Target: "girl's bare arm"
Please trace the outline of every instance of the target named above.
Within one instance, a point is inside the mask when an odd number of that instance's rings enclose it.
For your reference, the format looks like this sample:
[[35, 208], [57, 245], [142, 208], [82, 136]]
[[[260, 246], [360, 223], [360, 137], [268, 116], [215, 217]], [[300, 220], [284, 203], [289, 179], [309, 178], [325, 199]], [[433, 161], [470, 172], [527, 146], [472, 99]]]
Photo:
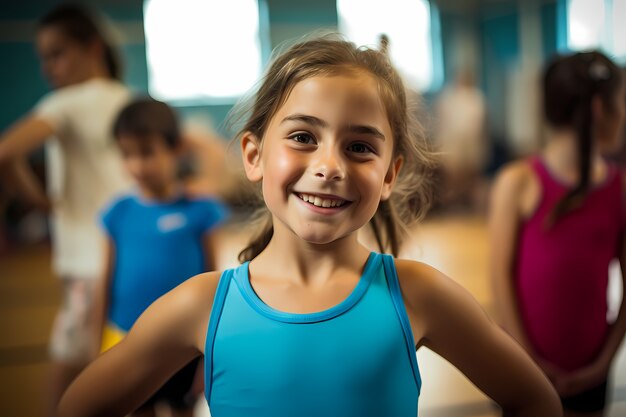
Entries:
[[421, 329], [415, 336], [418, 346], [426, 346], [447, 360], [464, 374], [480, 389], [502, 407], [504, 416], [529, 417], [557, 417], [562, 415], [561, 403], [553, 387], [538, 367], [517, 343], [492, 321], [468, 292], [443, 274], [426, 265], [410, 261], [397, 261], [398, 274], [411, 317], [416, 318], [418, 322], [414, 328]]
[[91, 363], [70, 386], [62, 398], [59, 408], [59, 414], [63, 417], [122, 417], [133, 411], [144, 402], [177, 371], [194, 358], [203, 353], [207, 326], [213, 300], [220, 274], [215, 271], [191, 278], [153, 303], [140, 317], [124, 340]]
[[514, 285], [513, 270], [517, 245], [518, 228], [521, 221], [521, 200], [525, 193], [525, 187], [528, 182], [528, 164], [518, 162], [505, 168], [497, 177], [491, 193], [489, 212], [490, 275], [492, 280], [493, 298], [496, 309], [497, 318], [501, 326], [531, 354], [533, 350], [522, 324], [516, 292]]

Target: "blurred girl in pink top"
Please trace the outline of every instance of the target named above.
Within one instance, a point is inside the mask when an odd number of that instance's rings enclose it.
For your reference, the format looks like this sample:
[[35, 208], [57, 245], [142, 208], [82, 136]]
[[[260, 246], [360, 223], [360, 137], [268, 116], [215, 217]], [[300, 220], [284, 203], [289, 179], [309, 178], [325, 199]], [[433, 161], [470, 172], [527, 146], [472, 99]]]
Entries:
[[543, 76], [543, 103], [547, 140], [542, 150], [536, 155], [510, 163], [498, 174], [492, 194], [490, 212], [491, 268], [498, 313], [501, 323], [535, 359], [550, 378], [561, 396], [566, 416], [602, 416], [606, 401], [607, 379], [611, 364], [626, 331], [626, 311], [623, 301], [616, 321], [607, 323], [607, 292], [609, 263], [616, 258], [620, 260], [622, 275], [626, 275], [626, 255], [624, 241], [625, 211], [625, 184], [623, 172], [603, 159], [602, 154], [618, 147], [625, 117], [624, 83], [618, 67], [600, 52], [586, 52], [554, 58], [548, 65]]

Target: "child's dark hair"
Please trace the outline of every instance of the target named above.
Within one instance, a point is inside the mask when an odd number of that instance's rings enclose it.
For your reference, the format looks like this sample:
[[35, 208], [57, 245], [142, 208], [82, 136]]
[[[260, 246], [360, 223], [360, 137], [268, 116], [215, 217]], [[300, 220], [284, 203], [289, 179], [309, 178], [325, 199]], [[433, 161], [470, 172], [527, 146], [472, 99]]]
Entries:
[[[435, 163], [424, 136], [422, 128], [415, 116], [415, 111], [408, 105], [406, 91], [401, 78], [385, 54], [377, 50], [364, 47], [360, 48], [337, 35], [331, 34], [303, 41], [292, 46], [273, 60], [265, 75], [250, 107], [250, 114], [237, 137], [241, 137], [245, 132], [250, 132], [262, 141], [271, 119], [285, 101], [296, 84], [301, 81], [314, 76], [332, 76], [364, 71], [372, 75], [378, 82], [378, 87], [392, 131], [394, 145], [393, 158], [403, 158], [403, 164], [390, 199], [380, 202], [378, 209], [370, 223], [375, 238], [381, 252], [388, 250], [397, 256], [409, 225], [423, 216], [431, 204], [430, 180]], [[241, 262], [253, 259], [267, 246], [273, 234], [272, 220], [267, 218], [264, 228], [238, 256]]]
[[100, 42], [103, 48], [105, 64], [111, 78], [117, 79], [121, 79], [121, 66], [119, 58], [111, 43], [104, 34], [98, 18], [83, 6], [77, 4], [67, 3], [58, 6], [46, 13], [38, 22], [38, 28], [40, 29], [53, 26], [58, 28], [69, 38], [82, 44], [87, 44], [94, 41]]
[[589, 189], [591, 157], [593, 145], [593, 129], [592, 98], [598, 97], [607, 111], [614, 111], [614, 99], [623, 82], [620, 70], [608, 57], [597, 51], [591, 51], [556, 57], [546, 66], [543, 81], [543, 94], [544, 112], [547, 124], [554, 128], [573, 128], [576, 132], [578, 143], [578, 153], [580, 174], [578, 184], [567, 193], [555, 206], [545, 221], [547, 226], [554, 224], [561, 217], [581, 204]]
[[163, 138], [168, 147], [173, 148], [177, 147], [181, 141], [181, 135], [177, 116], [173, 109], [165, 103], [149, 97], [136, 99], [124, 107], [118, 115], [113, 125], [113, 135], [117, 140], [122, 135], [128, 135], [140, 138], [146, 138], [157, 135]]

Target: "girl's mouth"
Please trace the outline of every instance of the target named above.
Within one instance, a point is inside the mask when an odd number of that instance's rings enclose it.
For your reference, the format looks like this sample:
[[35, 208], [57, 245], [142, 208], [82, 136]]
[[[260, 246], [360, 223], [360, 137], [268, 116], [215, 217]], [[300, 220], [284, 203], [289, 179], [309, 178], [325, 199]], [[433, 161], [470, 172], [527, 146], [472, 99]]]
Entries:
[[315, 195], [303, 193], [296, 193], [297, 196], [302, 200], [316, 207], [325, 208], [337, 208], [346, 205], [349, 201], [342, 199], [338, 197], [322, 197]]

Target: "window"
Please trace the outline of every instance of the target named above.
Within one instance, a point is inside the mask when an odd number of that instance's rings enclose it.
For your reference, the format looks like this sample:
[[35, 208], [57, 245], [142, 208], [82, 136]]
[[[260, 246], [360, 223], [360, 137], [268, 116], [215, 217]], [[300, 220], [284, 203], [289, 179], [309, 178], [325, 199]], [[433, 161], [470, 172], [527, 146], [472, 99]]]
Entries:
[[233, 0], [225, 2], [201, 0], [144, 0], [144, 24], [150, 93], [156, 98], [180, 104], [209, 104], [232, 103], [252, 86], [261, 75], [262, 65], [259, 25], [259, 6], [257, 0]]
[[568, 50], [578, 50], [601, 49], [621, 64], [626, 63], [626, 27], [623, 22], [626, 22], [626, 0], [566, 0], [567, 42]]
[[436, 76], [443, 71], [435, 71], [435, 67], [441, 68], [441, 59], [438, 55], [440, 39], [436, 29], [438, 25], [431, 25], [431, 17], [432, 13], [430, 3], [425, 0], [386, 0], [382, 2], [365, 2], [358, 0], [337, 0], [337, 7], [340, 31], [345, 34], [347, 38], [359, 45], [378, 47], [380, 36], [384, 33], [389, 39], [389, 54], [392, 61], [404, 78], [410, 88], [420, 91], [425, 91], [437, 88], [441, 80]]

